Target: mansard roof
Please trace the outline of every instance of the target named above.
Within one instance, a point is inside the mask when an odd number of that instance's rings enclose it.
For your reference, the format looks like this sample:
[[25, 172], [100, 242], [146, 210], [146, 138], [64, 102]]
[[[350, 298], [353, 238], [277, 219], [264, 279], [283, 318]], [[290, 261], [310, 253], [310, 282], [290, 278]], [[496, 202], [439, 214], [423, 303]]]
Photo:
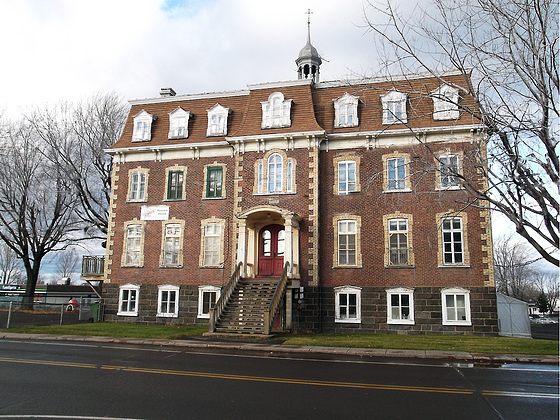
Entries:
[[[115, 149], [148, 146], [212, 143], [232, 137], [238, 138], [324, 132], [328, 134], [401, 130], [408, 127], [419, 130], [440, 127], [478, 125], [482, 122], [464, 111], [457, 120], [442, 121], [434, 120], [432, 93], [445, 82], [457, 87], [465, 86], [469, 82], [460, 73], [451, 73], [436, 77], [429, 75], [419, 75], [397, 79], [378, 78], [347, 82], [325, 82], [317, 83], [307, 80], [249, 85], [248, 90], [167, 97], [131, 101], [131, 109], [122, 136], [111, 148]], [[262, 102], [266, 101], [273, 92], [281, 92], [287, 100], [292, 100], [290, 127], [262, 129]], [[393, 89], [407, 94], [408, 124], [383, 125], [381, 97]], [[335, 113], [333, 101], [346, 93], [360, 98], [358, 109], [360, 125], [353, 127], [335, 127], [334, 122]], [[227, 136], [207, 137], [207, 110], [217, 104], [229, 109]], [[191, 113], [188, 139], [169, 139], [169, 114], [179, 107]], [[157, 117], [152, 124], [152, 133], [150, 142], [132, 142], [133, 117], [143, 110]], [[475, 110], [475, 102], [461, 90], [461, 104]]]

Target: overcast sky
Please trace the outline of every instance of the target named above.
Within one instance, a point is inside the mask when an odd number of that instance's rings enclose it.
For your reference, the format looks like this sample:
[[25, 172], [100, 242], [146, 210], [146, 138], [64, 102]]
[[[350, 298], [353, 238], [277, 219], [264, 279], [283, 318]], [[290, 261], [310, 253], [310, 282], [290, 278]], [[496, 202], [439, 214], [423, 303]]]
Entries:
[[373, 75], [377, 66], [373, 39], [364, 26], [363, 0], [95, 0], [0, 0], [0, 37], [3, 41], [0, 71], [0, 108], [10, 115], [16, 115], [27, 107], [83, 98], [98, 91], [115, 92], [127, 100], [159, 96], [160, 87], [173, 87], [178, 94], [245, 89], [247, 84], [297, 79], [295, 59], [307, 40], [307, 9], [311, 8], [311, 36], [313, 44], [325, 60], [321, 68], [321, 80], [333, 80], [354, 75]]
[[[321, 68], [321, 80], [376, 75], [379, 68], [374, 38], [365, 26], [363, 0], [60, 0], [0, 0], [0, 37], [3, 41], [0, 65], [0, 112], [14, 118], [29, 108], [40, 107], [63, 100], [75, 101], [98, 92], [115, 92], [125, 100], [157, 97], [161, 87], [172, 87], [179, 95], [184, 94], [244, 89], [250, 84], [297, 79], [295, 61], [307, 38], [307, 8], [311, 9], [311, 41], [324, 59]], [[404, 12], [412, 13], [417, 0], [394, 0], [392, 4], [400, 2]], [[495, 227], [504, 224], [494, 215]], [[427, 0], [420, 0], [420, 4], [426, 6]]]

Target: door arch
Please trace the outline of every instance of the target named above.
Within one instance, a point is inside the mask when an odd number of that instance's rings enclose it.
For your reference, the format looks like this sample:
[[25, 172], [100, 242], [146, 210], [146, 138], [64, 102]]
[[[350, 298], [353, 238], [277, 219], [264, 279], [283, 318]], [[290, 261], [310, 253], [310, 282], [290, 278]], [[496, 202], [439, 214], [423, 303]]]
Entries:
[[283, 270], [285, 250], [285, 233], [284, 226], [276, 224], [271, 224], [263, 227], [259, 232], [258, 271], [257, 275], [261, 277], [264, 276], [280, 276]]

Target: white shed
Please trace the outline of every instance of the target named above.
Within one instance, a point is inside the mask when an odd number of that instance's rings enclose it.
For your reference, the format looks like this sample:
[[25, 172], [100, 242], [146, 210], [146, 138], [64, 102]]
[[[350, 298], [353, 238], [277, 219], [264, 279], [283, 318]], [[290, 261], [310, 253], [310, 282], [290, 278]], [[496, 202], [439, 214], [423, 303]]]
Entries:
[[499, 333], [502, 336], [524, 338], [531, 338], [531, 327], [528, 312], [528, 304], [520, 300], [498, 293], [497, 294], [497, 305]]

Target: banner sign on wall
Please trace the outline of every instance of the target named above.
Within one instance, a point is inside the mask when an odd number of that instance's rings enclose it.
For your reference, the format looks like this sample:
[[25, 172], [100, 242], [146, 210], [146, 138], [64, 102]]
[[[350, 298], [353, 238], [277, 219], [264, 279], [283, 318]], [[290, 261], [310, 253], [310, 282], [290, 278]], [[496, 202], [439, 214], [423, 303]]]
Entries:
[[141, 220], [157, 221], [158, 220], [169, 220], [169, 206], [159, 205], [157, 206], [141, 206]]

